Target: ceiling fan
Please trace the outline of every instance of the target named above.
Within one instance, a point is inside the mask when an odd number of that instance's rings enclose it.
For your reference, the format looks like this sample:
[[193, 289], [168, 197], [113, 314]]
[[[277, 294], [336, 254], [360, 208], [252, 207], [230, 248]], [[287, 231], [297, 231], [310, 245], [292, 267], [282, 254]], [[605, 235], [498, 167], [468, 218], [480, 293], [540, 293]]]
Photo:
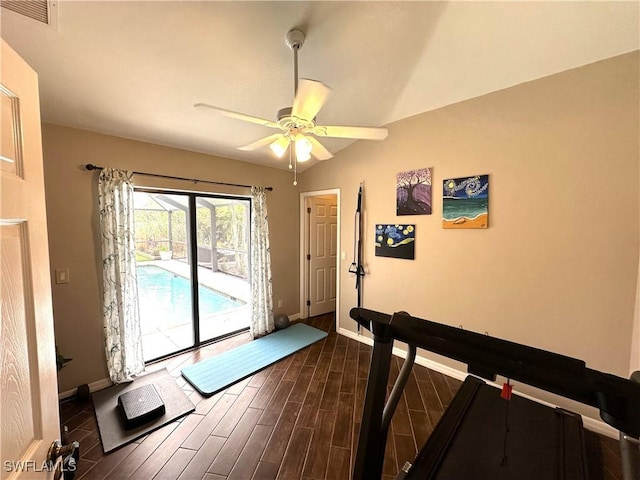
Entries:
[[280, 109], [277, 114], [275, 121], [265, 119], [229, 110], [204, 103], [196, 103], [193, 107], [210, 109], [228, 117], [261, 125], [281, 131], [240, 147], [240, 150], [251, 151], [268, 145], [280, 159], [289, 149], [289, 168], [293, 168], [293, 154], [298, 162], [305, 162], [312, 156], [319, 160], [326, 160], [334, 155], [314, 137], [328, 137], [375, 140], [383, 140], [388, 136], [387, 128], [343, 126], [328, 126], [316, 124], [316, 116], [326, 101], [331, 90], [321, 82], [307, 79], [298, 79], [298, 51], [304, 43], [305, 35], [300, 30], [292, 29], [285, 36], [285, 42], [294, 52], [294, 98], [292, 106]]

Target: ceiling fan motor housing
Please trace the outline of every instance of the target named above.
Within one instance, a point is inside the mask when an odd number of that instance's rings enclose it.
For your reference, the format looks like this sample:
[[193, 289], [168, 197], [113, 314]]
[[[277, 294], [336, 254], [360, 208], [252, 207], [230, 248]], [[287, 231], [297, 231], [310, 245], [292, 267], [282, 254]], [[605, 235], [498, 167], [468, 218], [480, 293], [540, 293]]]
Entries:
[[294, 116], [292, 114], [292, 107], [286, 107], [279, 110], [277, 114], [277, 123], [282, 129], [291, 131], [294, 130], [301, 130], [299, 131], [312, 130], [315, 126], [314, 120], [308, 120]]
[[292, 49], [299, 49], [304, 45], [305, 36], [303, 32], [299, 30], [295, 29], [291, 29], [286, 33], [285, 37], [285, 41], [288, 46]]

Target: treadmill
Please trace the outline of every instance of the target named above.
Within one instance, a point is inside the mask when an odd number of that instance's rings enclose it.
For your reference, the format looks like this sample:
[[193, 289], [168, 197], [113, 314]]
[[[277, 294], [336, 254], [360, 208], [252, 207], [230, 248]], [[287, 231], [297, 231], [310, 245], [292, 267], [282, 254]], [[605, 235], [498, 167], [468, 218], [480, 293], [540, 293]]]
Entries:
[[[392, 417], [414, 363], [417, 347], [466, 363], [469, 374], [427, 441], [413, 461], [407, 462], [395, 480], [588, 480], [581, 416], [560, 408], [549, 407], [511, 393], [508, 383], [502, 390], [482, 380], [495, 381], [498, 374], [598, 408], [602, 419], [620, 432], [625, 480], [640, 480], [640, 458], [636, 441], [640, 435], [640, 383], [588, 368], [584, 361], [535, 348], [414, 317], [403, 311], [390, 315], [362, 308], [353, 308], [349, 314], [359, 325], [372, 332], [374, 343], [352, 480], [377, 480], [381, 478], [387, 434]], [[389, 375], [393, 344], [396, 339], [408, 345], [407, 357], [386, 403], [386, 387]]]

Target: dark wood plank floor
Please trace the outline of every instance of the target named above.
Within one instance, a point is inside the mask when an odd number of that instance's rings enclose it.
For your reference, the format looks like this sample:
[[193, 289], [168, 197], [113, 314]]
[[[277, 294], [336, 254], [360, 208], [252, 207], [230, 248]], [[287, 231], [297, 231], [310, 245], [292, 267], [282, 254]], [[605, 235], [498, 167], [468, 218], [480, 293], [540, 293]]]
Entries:
[[[371, 351], [370, 347], [335, 333], [333, 314], [311, 318], [306, 323], [329, 332], [328, 337], [209, 398], [202, 397], [180, 375], [181, 368], [249, 341], [249, 334], [243, 334], [148, 367], [150, 371], [166, 367], [197, 407], [195, 412], [107, 455], [103, 454], [91, 402], [66, 401], [61, 403], [61, 419], [70, 431], [70, 440], [80, 441], [81, 455], [76, 479], [98, 479], [275, 480], [337, 480], [349, 478], [354, 458]], [[406, 461], [412, 460], [458, 389], [460, 382], [416, 364], [392, 421], [384, 464], [384, 480], [392, 479]], [[622, 480], [618, 444], [613, 440], [587, 431], [586, 438], [590, 472], [592, 480]], [[390, 380], [391, 385], [402, 364], [402, 359], [395, 359]]]

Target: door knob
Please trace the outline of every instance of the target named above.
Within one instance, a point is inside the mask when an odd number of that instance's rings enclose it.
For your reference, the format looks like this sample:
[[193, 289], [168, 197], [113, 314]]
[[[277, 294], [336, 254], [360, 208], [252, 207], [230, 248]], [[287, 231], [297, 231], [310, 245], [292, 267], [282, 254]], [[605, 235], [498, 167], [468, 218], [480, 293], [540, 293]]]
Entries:
[[79, 447], [79, 443], [75, 441], [63, 446], [59, 440], [55, 440], [51, 445], [48, 451], [47, 458], [47, 462], [53, 465], [61, 456], [63, 461], [59, 462], [54, 474], [54, 480], [59, 480], [64, 477], [64, 480], [73, 480], [75, 475], [80, 454]]

